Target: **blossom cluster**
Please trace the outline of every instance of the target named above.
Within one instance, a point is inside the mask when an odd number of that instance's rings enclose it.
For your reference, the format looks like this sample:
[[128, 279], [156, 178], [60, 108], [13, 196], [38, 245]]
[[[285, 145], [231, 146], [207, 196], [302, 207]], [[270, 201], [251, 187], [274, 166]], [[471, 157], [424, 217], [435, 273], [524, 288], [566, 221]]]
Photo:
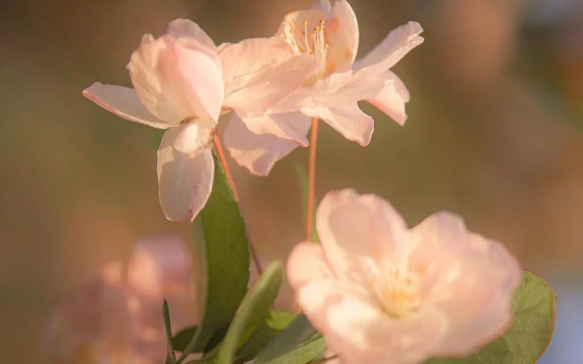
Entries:
[[[165, 34], [157, 38], [146, 34], [127, 65], [133, 88], [95, 83], [83, 92], [86, 97], [107, 110], [125, 119], [165, 131], [157, 152], [157, 168], [160, 205], [167, 219], [175, 221], [194, 221], [209, 201], [215, 177], [215, 151], [225, 171], [223, 144], [234, 161], [258, 176], [267, 176], [274, 164], [298, 147], [308, 147], [315, 142], [317, 124], [320, 119], [348, 140], [363, 146], [370, 144], [375, 121], [359, 108], [358, 101], [367, 101], [402, 126], [407, 120], [405, 106], [410, 100], [410, 94], [402, 80], [390, 69], [408, 53], [422, 43], [422, 28], [417, 22], [409, 22], [395, 29], [366, 56], [357, 59], [360, 32], [354, 11], [346, 0], [322, 0], [310, 9], [292, 12], [284, 17], [280, 27], [273, 36], [217, 45], [199, 26], [190, 20], [179, 19], [170, 23]], [[504, 334], [513, 321], [512, 298], [522, 279], [520, 264], [501, 243], [468, 231], [461, 217], [444, 211], [432, 215], [413, 228], [408, 228], [402, 217], [389, 202], [376, 195], [360, 195], [351, 189], [328, 192], [319, 205], [316, 216], [317, 243], [309, 237], [295, 246], [287, 263], [287, 277], [295, 293], [295, 303], [324, 338], [328, 355], [345, 364], [376, 363], [421, 363], [432, 357], [465, 357]], [[137, 264], [131, 263], [123, 288], [115, 288], [127, 297], [148, 288], [148, 272], [131, 274]], [[215, 131], [219, 122], [228, 122], [222, 141]], [[109, 280], [101, 280], [98, 286], [110, 285]]]

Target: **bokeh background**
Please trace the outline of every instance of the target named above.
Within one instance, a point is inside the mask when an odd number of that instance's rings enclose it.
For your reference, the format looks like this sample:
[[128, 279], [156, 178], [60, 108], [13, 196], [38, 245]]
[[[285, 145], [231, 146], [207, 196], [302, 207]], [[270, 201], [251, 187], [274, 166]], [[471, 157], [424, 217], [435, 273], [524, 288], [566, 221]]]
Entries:
[[[424, 25], [426, 41], [393, 69], [406, 83], [412, 94], [407, 125], [403, 128], [374, 111], [376, 131], [367, 149], [344, 140], [327, 126], [322, 127], [318, 152], [317, 192], [320, 197], [333, 188], [355, 187], [359, 192], [373, 192], [390, 199], [412, 226], [440, 208], [463, 214], [470, 229], [505, 242], [527, 268], [551, 281], [559, 297], [557, 335], [543, 363], [583, 363], [583, 98], [583, 0], [351, 0], [360, 24], [362, 57], [394, 27], [413, 19]], [[217, 43], [271, 35], [286, 12], [311, 5], [312, 0], [53, 0], [0, 0], [0, 339], [0, 355], [6, 363], [46, 363], [39, 344], [45, 318], [54, 302], [89, 280], [110, 260], [127, 259], [136, 240], [148, 234], [167, 230], [188, 237], [188, 224], [166, 222], [158, 204], [154, 152], [148, 140], [147, 128], [117, 118], [81, 97], [81, 91], [95, 81], [130, 86], [125, 66], [144, 33], [162, 34], [170, 20], [183, 16], [198, 22]], [[300, 149], [278, 164], [268, 178], [254, 177], [238, 166], [232, 165], [251, 233], [265, 258], [283, 258], [304, 235], [297, 165], [306, 163], [307, 150]]]

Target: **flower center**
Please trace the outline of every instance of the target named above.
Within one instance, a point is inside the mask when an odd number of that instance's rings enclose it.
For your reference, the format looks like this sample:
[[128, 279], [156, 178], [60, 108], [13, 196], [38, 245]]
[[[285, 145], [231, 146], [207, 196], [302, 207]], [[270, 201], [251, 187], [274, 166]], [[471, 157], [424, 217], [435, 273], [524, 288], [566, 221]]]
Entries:
[[308, 32], [308, 20], [303, 20], [303, 30], [296, 29], [295, 23], [284, 18], [284, 34], [286, 42], [291, 46], [296, 55], [306, 54], [314, 58], [319, 63], [319, 70], [311, 75], [305, 82], [306, 86], [313, 85], [316, 81], [325, 77], [330, 72], [327, 72], [327, 62], [326, 58], [328, 47], [325, 41], [324, 27], [325, 23], [323, 19], [319, 21], [319, 25], [315, 27], [311, 33]]
[[415, 312], [419, 309], [423, 301], [423, 297], [421, 289], [422, 277], [424, 274], [424, 268], [420, 267], [416, 272], [412, 272], [404, 268], [389, 267], [382, 275], [376, 274], [372, 281], [372, 287], [384, 310], [391, 318], [398, 319], [402, 319]]

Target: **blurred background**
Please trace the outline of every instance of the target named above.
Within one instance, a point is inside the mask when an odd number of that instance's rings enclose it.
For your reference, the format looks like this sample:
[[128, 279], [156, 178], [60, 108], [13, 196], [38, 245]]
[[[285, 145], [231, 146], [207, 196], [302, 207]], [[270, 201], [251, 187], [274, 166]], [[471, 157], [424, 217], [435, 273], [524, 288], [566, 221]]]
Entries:
[[[411, 226], [437, 210], [448, 209], [464, 216], [470, 229], [505, 243], [527, 268], [550, 281], [559, 296], [556, 337], [542, 363], [567, 364], [583, 362], [583, 71], [583, 0], [351, 0], [360, 24], [362, 57], [394, 27], [412, 19], [422, 23], [426, 40], [393, 69], [410, 88], [409, 120], [403, 128], [369, 107], [365, 108], [376, 118], [376, 131], [367, 149], [346, 141], [328, 127], [322, 127], [318, 151], [317, 193], [320, 197], [334, 188], [354, 187], [360, 192], [374, 192], [388, 199], [401, 211]], [[86, 100], [80, 92], [95, 81], [131, 86], [125, 66], [144, 33], [163, 34], [169, 21], [182, 16], [198, 22], [217, 43], [272, 35], [287, 12], [312, 5], [313, 0], [120, 0], [82, 1], [0, 0], [0, 8], [0, 294], [0, 353], [5, 362], [48, 363], [38, 345], [47, 314], [53, 304], [94, 276], [110, 261], [128, 258], [135, 242], [146, 234], [169, 231], [188, 237], [188, 224], [167, 222], [158, 206], [155, 153], [148, 140], [147, 128], [119, 119]], [[294, 244], [302, 239], [304, 232], [296, 164], [306, 164], [307, 149], [300, 149], [278, 164], [268, 178], [257, 178], [232, 165], [251, 233], [264, 258], [284, 258]]]

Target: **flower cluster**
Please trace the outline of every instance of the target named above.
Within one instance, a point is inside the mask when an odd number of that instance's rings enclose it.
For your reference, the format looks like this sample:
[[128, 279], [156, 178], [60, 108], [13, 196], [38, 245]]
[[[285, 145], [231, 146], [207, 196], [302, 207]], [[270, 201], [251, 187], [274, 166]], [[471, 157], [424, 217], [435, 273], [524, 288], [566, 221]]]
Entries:
[[161, 299], [166, 299], [173, 313], [172, 323], [177, 329], [198, 323], [193, 268], [188, 249], [181, 239], [173, 236], [161, 236], [143, 240], [138, 243], [129, 262], [114, 261], [107, 264], [96, 278], [75, 292], [68, 298], [57, 304], [52, 311], [46, 325], [43, 344], [51, 360], [58, 363], [113, 363], [146, 364], [162, 362], [166, 354], [164, 327], [161, 311]]
[[[390, 203], [375, 195], [360, 195], [351, 189], [329, 192], [320, 203], [315, 217], [319, 243], [311, 240], [315, 151], [318, 121], [323, 121], [347, 139], [363, 146], [370, 144], [375, 121], [359, 108], [358, 101], [369, 102], [402, 126], [408, 118], [404, 107], [410, 100], [408, 89], [391, 68], [422, 41], [420, 24], [411, 21], [395, 29], [367, 55], [358, 60], [359, 30], [356, 14], [346, 0], [322, 0], [312, 8], [288, 13], [273, 36], [216, 45], [198, 25], [186, 19], [174, 20], [159, 39], [147, 33], [127, 64], [133, 88], [95, 83], [82, 93], [93, 102], [122, 118], [165, 131], [158, 149], [157, 162], [160, 207], [170, 221], [194, 221], [209, 202], [216, 176], [215, 167], [225, 171], [236, 200], [236, 190], [225, 161], [223, 145], [235, 161], [255, 175], [267, 176], [275, 163], [298, 147], [311, 147], [308, 200], [307, 240], [296, 245], [287, 263], [287, 277], [295, 293], [295, 304], [325, 339], [327, 354], [344, 364], [377, 363], [421, 363], [432, 357], [466, 357], [504, 334], [513, 322], [512, 298], [522, 279], [520, 264], [501, 243], [468, 231], [461, 217], [447, 212], [436, 212], [411, 230]], [[150, 272], [158, 262], [147, 247], [142, 260], [130, 263], [127, 278], [101, 279], [96, 285], [109, 303], [109, 291], [125, 298], [136, 295], [160, 300], [163, 285], [152, 287], [159, 275]], [[231, 113], [222, 140], [215, 131], [222, 115]], [[133, 305], [125, 305], [124, 314], [133, 319]]]

